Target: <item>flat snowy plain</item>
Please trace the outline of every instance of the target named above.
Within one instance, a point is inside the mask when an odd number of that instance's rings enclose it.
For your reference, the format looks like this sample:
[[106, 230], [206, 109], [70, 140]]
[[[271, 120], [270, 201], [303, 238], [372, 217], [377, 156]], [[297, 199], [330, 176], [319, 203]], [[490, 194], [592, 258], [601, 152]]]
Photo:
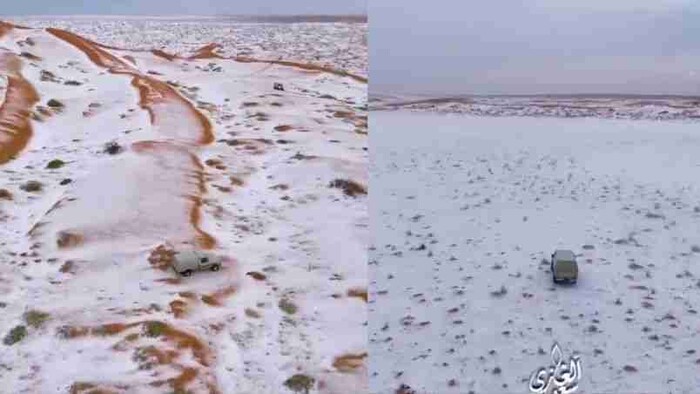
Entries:
[[[583, 372], [579, 393], [695, 393], [700, 385], [700, 156], [698, 123], [673, 121], [498, 117], [410, 112], [371, 112], [370, 216], [371, 220], [369, 334], [371, 391], [384, 394], [405, 385], [419, 393], [528, 393], [528, 380], [533, 370], [550, 365], [550, 348], [557, 340], [567, 358], [575, 352], [581, 355]], [[544, 260], [557, 248], [570, 248], [578, 255], [580, 272], [577, 286], [553, 286], [548, 263]]]

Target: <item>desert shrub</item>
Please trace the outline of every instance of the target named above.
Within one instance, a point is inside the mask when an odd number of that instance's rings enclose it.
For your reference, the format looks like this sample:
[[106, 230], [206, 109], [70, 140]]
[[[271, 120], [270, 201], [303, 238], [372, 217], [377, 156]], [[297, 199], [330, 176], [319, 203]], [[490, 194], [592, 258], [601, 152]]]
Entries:
[[59, 159], [56, 159], [52, 160], [47, 164], [46, 168], [51, 169], [55, 169], [63, 167], [66, 163], [63, 161]]
[[122, 152], [123, 148], [116, 142], [112, 142], [105, 143], [104, 152], [111, 155], [114, 155], [119, 153]]
[[151, 337], [158, 337], [164, 334], [166, 327], [164, 323], [157, 321], [148, 321], [144, 326], [144, 335]]
[[505, 286], [500, 286], [502, 287], [498, 290], [490, 292], [492, 296], [495, 297], [501, 297], [507, 294], [507, 290]]
[[34, 328], [40, 328], [45, 322], [49, 320], [50, 316], [48, 313], [43, 312], [36, 310], [31, 310], [26, 312], [23, 317], [26, 323], [30, 326]]
[[284, 385], [294, 392], [308, 394], [313, 387], [315, 379], [309, 376], [301, 374], [296, 374], [284, 381]]
[[26, 327], [22, 325], [19, 325], [10, 330], [3, 340], [3, 343], [8, 346], [12, 345], [24, 339], [27, 335], [27, 331]]
[[288, 299], [286, 298], [282, 298], [279, 302], [278, 307], [283, 311], [288, 314], [294, 314], [298, 311], [298, 307]]
[[360, 288], [352, 288], [347, 291], [347, 296], [350, 297], [354, 297], [359, 298], [365, 301], [366, 303], [368, 300], [368, 294], [367, 290]]
[[283, 132], [291, 130], [293, 127], [290, 125], [279, 125], [274, 127], [274, 130], [279, 132]]
[[329, 187], [334, 188], [338, 188], [342, 190], [344, 194], [351, 197], [355, 197], [359, 195], [366, 195], [367, 191], [365, 187], [356, 182], [350, 180], [342, 179], [336, 179], [329, 183]]
[[40, 80], [43, 81], [54, 81], [56, 80], [56, 76], [54, 74], [49, 71], [43, 70], [41, 70], [40, 73]]
[[249, 271], [251, 272], [247, 272], [246, 275], [251, 277], [256, 280], [261, 281], [265, 280], [267, 278], [265, 274], [255, 271]]
[[6, 189], [0, 189], [0, 200], [12, 200], [12, 195], [10, 191]]
[[78, 246], [82, 243], [83, 239], [82, 235], [75, 233], [67, 231], [60, 231], [57, 235], [57, 246], [60, 248], [66, 248]]
[[51, 108], [57, 109], [61, 109], [65, 107], [65, 105], [61, 102], [55, 99], [50, 99], [47, 103], [47, 105]]
[[43, 189], [43, 185], [41, 182], [32, 180], [33, 181], [28, 181], [19, 187], [21, 189], [27, 192], [38, 192], [42, 190]]

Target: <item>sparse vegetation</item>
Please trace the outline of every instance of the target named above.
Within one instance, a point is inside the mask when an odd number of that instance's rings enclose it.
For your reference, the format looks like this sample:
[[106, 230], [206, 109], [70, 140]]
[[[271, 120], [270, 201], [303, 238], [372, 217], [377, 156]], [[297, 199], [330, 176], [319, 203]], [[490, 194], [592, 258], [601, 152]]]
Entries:
[[359, 298], [365, 301], [366, 303], [368, 300], [368, 293], [366, 289], [360, 288], [352, 288], [347, 291], [347, 296], [350, 297], [354, 297]]
[[329, 187], [341, 189], [345, 195], [352, 197], [356, 197], [359, 195], [366, 195], [367, 191], [365, 187], [356, 182], [351, 180], [341, 179], [336, 179], [329, 183]]
[[144, 324], [144, 334], [149, 337], [158, 337], [164, 334], [166, 327], [164, 323], [157, 321], [149, 321]]
[[274, 127], [274, 130], [280, 132], [285, 132], [291, 130], [293, 127], [290, 125], [279, 125]]
[[41, 328], [45, 323], [45, 322], [49, 320], [50, 316], [48, 313], [35, 310], [29, 310], [22, 316], [27, 324], [28, 325], [34, 328]]
[[66, 163], [63, 161], [59, 159], [54, 159], [49, 162], [46, 167], [48, 169], [57, 169], [63, 167]]
[[362, 353], [360, 354], [347, 354], [336, 358], [333, 363], [333, 367], [340, 372], [346, 373], [355, 371], [359, 368], [364, 364], [364, 360], [367, 356], [367, 353]]
[[55, 99], [51, 99], [47, 102], [47, 106], [54, 109], [62, 109], [66, 106], [60, 101]]
[[123, 151], [123, 148], [116, 142], [112, 141], [105, 144], [104, 148], [104, 152], [108, 154], [113, 155], [117, 154]]
[[295, 374], [284, 382], [284, 385], [291, 390], [295, 392], [300, 393], [308, 394], [313, 387], [315, 383], [315, 379], [307, 375], [301, 374]]
[[11, 329], [9, 333], [5, 337], [3, 340], [3, 343], [8, 346], [15, 344], [19, 342], [24, 339], [27, 335], [27, 328], [23, 325], [19, 325]]
[[57, 246], [60, 248], [68, 248], [77, 246], [81, 244], [84, 238], [79, 234], [68, 231], [60, 231], [57, 235]]
[[251, 271], [247, 273], [246, 274], [246, 275], [251, 277], [256, 280], [261, 281], [265, 280], [267, 278], [265, 274], [255, 271]]
[[60, 267], [59, 272], [64, 273], [74, 273], [74, 262], [70, 260], [68, 260]]
[[497, 297], [501, 297], [507, 294], [507, 290], [505, 286], [500, 286], [502, 287], [498, 290], [490, 292], [492, 296]]
[[292, 315], [296, 313], [298, 311], [298, 307], [288, 299], [286, 298], [282, 298], [279, 302], [278, 307], [283, 311], [288, 314]]
[[28, 192], [39, 192], [43, 190], [43, 185], [41, 182], [32, 180], [25, 182], [22, 186], [21, 184], [20, 189], [25, 191]]

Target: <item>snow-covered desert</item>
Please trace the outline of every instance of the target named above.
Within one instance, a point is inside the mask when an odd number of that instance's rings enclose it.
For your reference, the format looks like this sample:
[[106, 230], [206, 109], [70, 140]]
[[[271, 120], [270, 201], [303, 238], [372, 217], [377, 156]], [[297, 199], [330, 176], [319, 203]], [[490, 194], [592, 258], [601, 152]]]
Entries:
[[[578, 393], [697, 393], [700, 384], [700, 124], [692, 119], [697, 107], [673, 120], [658, 121], [657, 110], [642, 111], [633, 119], [604, 119], [600, 116], [568, 117], [566, 111], [549, 110], [537, 117], [513, 110], [476, 116], [470, 111], [450, 111], [448, 107], [463, 108], [463, 103], [437, 102], [420, 107], [383, 105], [388, 111], [371, 111], [370, 215], [372, 239], [369, 255], [369, 313], [370, 385], [375, 393], [527, 393], [530, 376], [536, 369], [551, 365], [550, 349], [557, 341], [566, 358], [578, 353], [583, 368]], [[553, 285], [548, 258], [558, 247], [575, 251], [579, 264], [579, 281], [573, 286]], [[625, 102], [609, 99], [603, 112], [624, 112]], [[521, 105], [501, 98], [506, 108]], [[554, 103], [559, 108], [571, 108], [571, 103]], [[689, 99], [668, 106], [686, 106]]]
[[[367, 324], [368, 168], [366, 69], [366, 23], [352, 21], [329, 23], [240, 23], [228, 20], [188, 20], [108, 18], [17, 19], [0, 24], [0, 296], [2, 350], [0, 354], [0, 392], [25, 393], [161, 393], [172, 392], [247, 393], [341, 393], [366, 391]], [[222, 270], [181, 277], [170, 268], [173, 252], [199, 248], [225, 257]]]

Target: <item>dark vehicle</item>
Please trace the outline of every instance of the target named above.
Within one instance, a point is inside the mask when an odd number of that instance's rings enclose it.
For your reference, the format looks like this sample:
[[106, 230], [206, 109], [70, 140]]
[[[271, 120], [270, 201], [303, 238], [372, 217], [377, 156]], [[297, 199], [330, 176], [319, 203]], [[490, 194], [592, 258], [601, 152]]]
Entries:
[[578, 268], [575, 255], [571, 250], [556, 250], [551, 257], [551, 269], [554, 283], [558, 284], [561, 283], [576, 283], [578, 275]]

